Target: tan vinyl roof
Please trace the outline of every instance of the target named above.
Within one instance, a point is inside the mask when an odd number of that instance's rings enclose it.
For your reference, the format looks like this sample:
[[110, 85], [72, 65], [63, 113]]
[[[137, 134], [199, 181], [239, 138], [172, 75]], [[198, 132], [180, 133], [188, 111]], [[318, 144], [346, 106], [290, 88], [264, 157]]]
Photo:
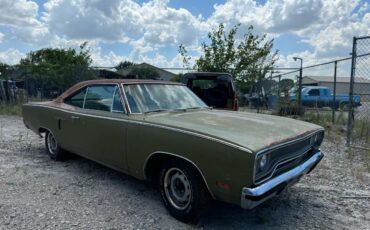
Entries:
[[57, 102], [61, 102], [67, 97], [71, 94], [84, 87], [88, 85], [97, 84], [148, 84], [172, 84], [183, 85], [182, 83], [165, 81], [155, 80], [151, 80], [131, 79], [101, 79], [97, 80], [91, 80], [80, 82], [76, 84], [71, 87], [58, 97], [54, 100]]

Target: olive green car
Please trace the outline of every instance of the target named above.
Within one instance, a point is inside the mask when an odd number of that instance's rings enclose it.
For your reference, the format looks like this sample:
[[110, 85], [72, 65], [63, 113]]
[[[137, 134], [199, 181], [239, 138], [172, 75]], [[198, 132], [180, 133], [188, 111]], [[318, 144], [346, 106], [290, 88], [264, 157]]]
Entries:
[[142, 180], [151, 180], [158, 185], [165, 205], [171, 215], [185, 222], [196, 220], [205, 210], [212, 199], [235, 204], [248, 209], [252, 208], [284, 190], [288, 186], [298, 181], [301, 176], [311, 171], [324, 156], [319, 149], [324, 136], [323, 128], [314, 124], [276, 116], [240, 112], [215, 110], [206, 106], [195, 94], [184, 85], [177, 83], [137, 80], [93, 80], [79, 83], [68, 90], [54, 101], [24, 104], [23, 115], [25, 126], [40, 135], [44, 133], [47, 152], [52, 159], [58, 160], [63, 157], [64, 150], [75, 153]]

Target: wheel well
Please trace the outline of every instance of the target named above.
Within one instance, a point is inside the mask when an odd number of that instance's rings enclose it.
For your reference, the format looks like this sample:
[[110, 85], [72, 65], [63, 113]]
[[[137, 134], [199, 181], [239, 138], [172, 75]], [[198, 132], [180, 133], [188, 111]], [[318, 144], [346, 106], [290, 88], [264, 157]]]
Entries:
[[48, 132], [48, 129], [40, 127], [38, 130], [39, 135], [42, 136], [41, 134], [44, 133]]
[[194, 163], [189, 160], [186, 159], [175, 155], [172, 155], [164, 153], [157, 153], [153, 155], [147, 160], [144, 170], [145, 176], [145, 178], [148, 180], [155, 183], [157, 177], [162, 165], [167, 161], [172, 160], [176, 160], [184, 162], [194, 168], [195, 170], [199, 175], [202, 179], [211, 197], [213, 197], [213, 194], [212, 194], [204, 177], [199, 168], [196, 167]]

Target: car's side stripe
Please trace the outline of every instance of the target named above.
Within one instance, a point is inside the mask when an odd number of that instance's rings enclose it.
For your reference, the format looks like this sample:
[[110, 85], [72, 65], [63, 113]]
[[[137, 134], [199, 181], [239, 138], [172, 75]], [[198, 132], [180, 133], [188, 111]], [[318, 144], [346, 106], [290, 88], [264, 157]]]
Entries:
[[115, 118], [103, 116], [88, 114], [59, 108], [51, 106], [41, 105], [29, 105], [31, 106], [35, 106], [53, 109], [61, 111], [90, 117], [99, 118], [118, 121], [124, 121], [129, 123], [133, 123], [143, 125], [154, 127], [176, 131], [188, 134], [206, 139], [212, 141], [227, 145], [234, 148], [251, 153], [253, 153], [253, 151], [245, 147], [224, 140], [209, 136], [199, 133], [181, 129], [152, 123], [133, 120], [120, 118]]

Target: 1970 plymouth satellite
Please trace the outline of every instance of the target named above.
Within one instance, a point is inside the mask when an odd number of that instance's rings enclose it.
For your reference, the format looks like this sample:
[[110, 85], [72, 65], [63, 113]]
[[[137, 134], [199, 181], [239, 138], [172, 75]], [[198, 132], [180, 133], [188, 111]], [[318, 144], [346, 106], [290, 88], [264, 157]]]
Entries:
[[196, 220], [205, 210], [212, 199], [239, 205], [243, 208], [251, 209], [282, 191], [288, 186], [298, 181], [301, 176], [310, 172], [324, 156], [319, 149], [324, 136], [323, 128], [309, 123], [276, 116], [211, 109], [188, 88], [179, 83], [141, 80], [95, 80], [78, 83], [53, 101], [24, 104], [23, 115], [25, 126], [39, 134], [45, 134], [45, 142], [48, 155], [54, 160], [62, 159], [64, 150], [75, 153], [142, 180], [151, 180], [158, 185], [165, 206], [171, 215], [180, 220], [187, 222]]

